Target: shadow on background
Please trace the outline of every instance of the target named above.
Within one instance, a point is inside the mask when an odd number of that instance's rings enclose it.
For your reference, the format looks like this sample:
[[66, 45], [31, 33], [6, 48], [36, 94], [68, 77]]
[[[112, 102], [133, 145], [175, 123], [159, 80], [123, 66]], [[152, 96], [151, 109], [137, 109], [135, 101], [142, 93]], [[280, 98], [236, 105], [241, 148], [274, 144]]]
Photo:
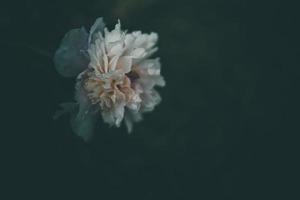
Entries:
[[[6, 185], [12, 190], [7, 190], [10, 195], [30, 196], [45, 199], [188, 199], [269, 199], [289, 195], [294, 188], [292, 181], [293, 155], [285, 151], [295, 152], [293, 140], [287, 133], [297, 133], [299, 92], [296, 81], [299, 76], [298, 60], [299, 16], [297, 6], [279, 0], [270, 2], [264, 1], [204, 0], [195, 1], [123, 0], [102, 1], [98, 0], [80, 0], [48, 1], [28, 0], [24, 1], [11, 1], [0, 16], [1, 46], [5, 49], [2, 75], [5, 81], [4, 100], [8, 101], [4, 114], [7, 118], [9, 145], [5, 154], [9, 161]], [[133, 135], [127, 135], [125, 128], [110, 128], [99, 120], [99, 132], [90, 143], [86, 144], [71, 132], [67, 115], [56, 122], [52, 117], [59, 104], [73, 98], [74, 80], [60, 77], [53, 67], [52, 55], [66, 32], [72, 28], [83, 26], [89, 27], [99, 15], [103, 17], [111, 29], [120, 18], [123, 28], [130, 30], [154, 31], [159, 34], [159, 50], [156, 55], [161, 57], [163, 75], [166, 79], [167, 86], [160, 90], [163, 100], [154, 112], [145, 115], [144, 121], [135, 125]]]

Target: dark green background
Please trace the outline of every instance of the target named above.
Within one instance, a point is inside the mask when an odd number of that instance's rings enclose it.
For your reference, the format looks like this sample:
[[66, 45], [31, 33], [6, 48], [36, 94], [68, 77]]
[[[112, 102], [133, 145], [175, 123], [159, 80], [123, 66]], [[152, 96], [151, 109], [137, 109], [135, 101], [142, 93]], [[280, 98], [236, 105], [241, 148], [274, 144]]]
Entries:
[[[292, 137], [300, 133], [296, 128], [299, 121], [299, 89], [296, 82], [299, 76], [299, 6], [286, 1], [230, 0], [177, 0], [172, 1], [150, 0], [67, 0], [57, 1], [24, 0], [10, 2], [1, 7], [0, 24], [2, 56], [1, 72], [4, 88], [1, 97], [4, 102], [4, 127], [9, 126], [2, 133], [7, 147], [4, 152], [7, 163], [5, 185], [9, 187], [8, 194], [13, 200], [28, 197], [42, 199], [137, 199], [141, 200], [160, 199], [219, 199], [291, 199], [293, 190], [298, 188], [293, 170], [299, 157], [296, 150], [297, 140]], [[97, 133], [91, 143], [85, 143], [71, 132], [67, 115], [54, 122], [52, 117], [59, 104], [73, 99], [74, 79], [65, 79], [55, 72], [51, 57], [65, 33], [72, 28], [83, 26], [89, 28], [96, 18], [103, 16], [108, 26], [112, 28], [119, 18], [124, 28], [129, 30], [156, 31], [159, 35], [159, 50], [156, 55], [161, 57], [163, 75], [168, 85], [160, 90], [163, 100], [155, 111], [145, 115], [144, 121], [135, 125], [133, 135], [128, 135], [125, 128], [110, 128], [100, 121]]]

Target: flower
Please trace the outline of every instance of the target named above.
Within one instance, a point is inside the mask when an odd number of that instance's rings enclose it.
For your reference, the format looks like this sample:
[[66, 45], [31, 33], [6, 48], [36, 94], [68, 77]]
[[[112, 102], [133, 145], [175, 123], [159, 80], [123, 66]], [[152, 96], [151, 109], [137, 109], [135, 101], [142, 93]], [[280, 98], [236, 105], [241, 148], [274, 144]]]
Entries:
[[129, 133], [132, 131], [133, 122], [137, 122], [141, 120], [144, 112], [152, 111], [157, 104], [161, 101], [161, 97], [154, 88], [156, 86], [164, 86], [165, 82], [163, 78], [160, 74], [160, 62], [159, 58], [154, 59], [150, 58], [157, 50], [156, 44], [159, 36], [155, 33], [146, 34], [139, 31], [129, 33], [121, 30], [120, 20], [115, 26], [115, 30], [110, 31], [106, 28], [102, 18], [98, 18], [88, 33], [84, 28], [70, 30], [65, 36], [60, 46], [56, 52], [54, 58], [55, 67], [62, 76], [68, 77], [77, 76], [75, 96], [76, 103], [67, 103], [61, 104], [64, 110], [57, 113], [56, 117], [67, 111], [71, 113], [71, 124], [75, 133], [87, 140], [90, 138], [94, 131], [94, 125], [97, 121], [98, 114], [101, 113], [103, 121], [113, 126], [119, 127], [123, 120], [126, 125]]

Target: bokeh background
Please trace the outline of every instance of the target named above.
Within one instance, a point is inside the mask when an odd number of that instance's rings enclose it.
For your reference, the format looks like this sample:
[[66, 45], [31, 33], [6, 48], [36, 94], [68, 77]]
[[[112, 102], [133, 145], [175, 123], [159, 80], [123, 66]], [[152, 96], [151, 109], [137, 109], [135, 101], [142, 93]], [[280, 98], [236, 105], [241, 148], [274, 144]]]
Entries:
[[[2, 57], [2, 78], [5, 82], [2, 99], [6, 102], [3, 114], [6, 120], [3, 125], [9, 127], [3, 136], [8, 136], [5, 156], [8, 160], [4, 185], [9, 186], [8, 194], [13, 199], [21, 199], [16, 196], [44, 199], [135, 199], [143, 200], [174, 199], [272, 199], [276, 197], [286, 199], [297, 186], [292, 182], [297, 180], [293, 171], [298, 158], [296, 149], [297, 140], [290, 136], [297, 136], [299, 101], [297, 82], [299, 77], [299, 15], [297, 3], [292, 4], [287, 1], [225, 0], [89, 0], [54, 0], [50, 1], [32, 0], [17, 1], [12, 0], [1, 6], [0, 23]], [[54, 69], [52, 57], [64, 34], [70, 29], [84, 26], [88, 29], [96, 18], [102, 16], [110, 29], [120, 18], [123, 28], [130, 31], [157, 32], [159, 36], [159, 50], [155, 55], [161, 58], [163, 75], [168, 85], [160, 90], [163, 101], [154, 111], [145, 115], [142, 122], [135, 124], [133, 134], [128, 135], [124, 126], [118, 129], [99, 122], [98, 132], [90, 143], [85, 143], [71, 131], [67, 115], [56, 121], [52, 118], [60, 103], [72, 100], [74, 91], [74, 79], [61, 77]]]

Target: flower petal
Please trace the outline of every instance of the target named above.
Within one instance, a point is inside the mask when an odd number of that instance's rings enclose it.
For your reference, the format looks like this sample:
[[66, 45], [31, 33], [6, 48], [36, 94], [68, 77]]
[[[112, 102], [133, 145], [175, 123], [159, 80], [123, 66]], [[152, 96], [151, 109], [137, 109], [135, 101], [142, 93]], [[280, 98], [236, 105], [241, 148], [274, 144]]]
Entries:
[[103, 110], [102, 115], [104, 122], [105, 122], [111, 125], [115, 125], [115, 126], [119, 127], [124, 117], [124, 105], [123, 103], [119, 103], [114, 105], [114, 106], [115, 107], [108, 111], [104, 111]]
[[117, 22], [119, 23], [115, 25], [115, 29], [110, 32], [105, 28], [104, 30], [105, 34], [105, 39], [106, 43], [113, 43], [121, 40], [123, 36], [123, 32], [121, 30], [121, 25], [120, 21]]
[[95, 114], [90, 111], [91, 104], [85, 92], [83, 87], [81, 85], [81, 80], [78, 80], [77, 84], [76, 85], [75, 100], [76, 100], [78, 104], [78, 108], [77, 112], [74, 112], [71, 117], [71, 125], [74, 132], [85, 140], [89, 140], [93, 134], [94, 130], [94, 126], [95, 118], [96, 120]]
[[71, 125], [72, 129], [76, 134], [77, 135], [81, 137], [86, 141], [90, 140], [94, 133], [94, 125], [96, 120], [96, 116], [95, 116], [91, 114], [87, 114], [84, 119], [80, 119], [75, 116], [76, 115], [71, 116]]
[[111, 72], [115, 71], [119, 58], [118, 56], [113, 56], [115, 57], [111, 58], [109, 65], [110, 66], [109, 71], [110, 72]]
[[62, 41], [60, 46], [55, 53], [54, 58], [54, 62], [56, 69], [62, 76], [69, 77], [75, 76], [77, 75], [85, 69], [88, 65], [89, 60], [86, 58], [83, 52], [87, 49], [87, 43], [88, 35], [85, 29], [81, 28], [82, 29], [73, 29], [68, 32], [64, 37]]
[[138, 65], [140, 73], [141, 78], [138, 80], [145, 90], [150, 90], [155, 86], [161, 86], [161, 87], [165, 86], [165, 82], [163, 77], [160, 74], [160, 68], [161, 68], [159, 59], [158, 58], [156, 59], [148, 59], [143, 61]]
[[77, 116], [79, 119], [83, 119], [88, 112], [91, 104], [84, 89], [81, 84], [81, 80], [78, 80], [76, 84], [75, 90], [76, 88], [75, 95], [75, 99], [78, 104], [79, 104], [79, 108]]
[[124, 119], [126, 127], [127, 127], [128, 133], [131, 133], [133, 128], [133, 122], [138, 122], [142, 120], [142, 116], [141, 113], [137, 112], [133, 112], [129, 110], [126, 110]]
[[150, 90], [152, 91], [146, 91], [145, 93], [141, 94], [141, 97], [143, 101], [142, 102], [142, 108], [141, 108], [143, 112], [148, 112], [153, 110], [155, 106], [161, 102], [161, 98], [158, 92], [154, 90]]
[[89, 38], [88, 41], [89, 45], [95, 42], [95, 40], [99, 38], [100, 39], [102, 40], [104, 38], [101, 38], [101, 34], [98, 33], [100, 33], [104, 30], [105, 26], [105, 24], [102, 17], [101, 18], [97, 18], [95, 22], [92, 26], [90, 30]]
[[131, 51], [130, 55], [132, 58], [139, 59], [144, 57], [145, 55], [145, 49], [143, 48], [138, 48], [134, 49], [133, 51]]
[[120, 57], [117, 64], [116, 68], [121, 72], [125, 74], [125, 73], [129, 73], [131, 71], [132, 63], [132, 58], [131, 58], [127, 56], [122, 56], [124, 57]]
[[121, 54], [122, 54], [124, 50], [123, 46], [123, 42], [118, 42], [112, 46], [109, 51], [108, 56], [121, 56]]

